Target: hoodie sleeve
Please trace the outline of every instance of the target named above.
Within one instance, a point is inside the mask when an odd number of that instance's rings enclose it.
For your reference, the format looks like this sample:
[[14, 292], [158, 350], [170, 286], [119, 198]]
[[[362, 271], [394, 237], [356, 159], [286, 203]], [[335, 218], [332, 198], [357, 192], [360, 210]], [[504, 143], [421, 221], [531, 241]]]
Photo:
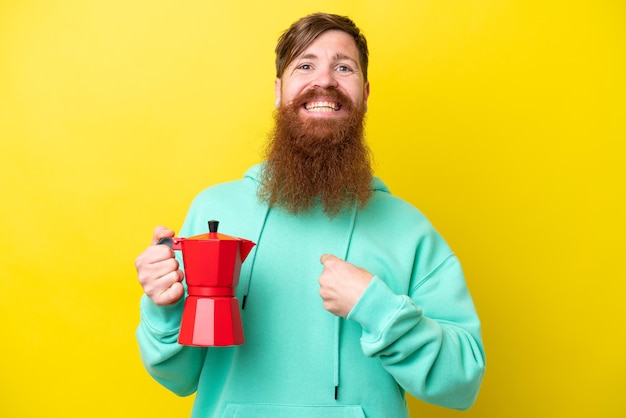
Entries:
[[454, 255], [449, 255], [424, 277], [412, 283], [417, 283], [408, 295], [395, 294], [381, 278], [375, 277], [347, 317], [357, 322], [362, 326], [361, 346], [366, 356], [378, 358], [384, 367], [407, 392], [424, 401], [449, 408], [466, 409], [472, 406], [477, 396], [485, 369], [485, 360], [479, 321], [458, 260]]
[[155, 305], [145, 294], [140, 301], [140, 321], [136, 334], [143, 364], [150, 375], [159, 383], [179, 396], [186, 396], [195, 392], [206, 349], [199, 347], [189, 347], [178, 344], [179, 327], [182, 314], [183, 300], [174, 305], [164, 307]]

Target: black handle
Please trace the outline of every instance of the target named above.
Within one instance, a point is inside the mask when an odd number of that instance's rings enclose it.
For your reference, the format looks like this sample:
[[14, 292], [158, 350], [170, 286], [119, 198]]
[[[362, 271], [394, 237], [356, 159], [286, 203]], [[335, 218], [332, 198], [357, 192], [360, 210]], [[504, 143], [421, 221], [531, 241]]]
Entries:
[[157, 243], [157, 245], [165, 245], [171, 248], [173, 247], [172, 240], [172, 238], [168, 238], [161, 238]]

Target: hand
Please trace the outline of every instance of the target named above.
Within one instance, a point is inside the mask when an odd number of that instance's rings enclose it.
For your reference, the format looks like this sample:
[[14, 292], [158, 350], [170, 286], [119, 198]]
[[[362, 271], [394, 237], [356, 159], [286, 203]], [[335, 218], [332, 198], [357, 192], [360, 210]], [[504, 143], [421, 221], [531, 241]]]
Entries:
[[174, 252], [169, 246], [156, 244], [162, 238], [172, 237], [176, 234], [162, 225], [155, 228], [150, 247], [140, 254], [135, 261], [135, 265], [138, 276], [138, 280], [147, 296], [157, 305], [163, 306], [172, 304], [179, 300], [184, 294], [184, 290], [182, 282], [184, 276], [183, 272], [179, 269], [179, 264], [174, 256]]
[[325, 254], [319, 259], [323, 266], [323, 271], [319, 278], [320, 289], [319, 293], [323, 301], [323, 308], [336, 315], [346, 317], [362, 295], [374, 276], [366, 270], [349, 263], [329, 254]]

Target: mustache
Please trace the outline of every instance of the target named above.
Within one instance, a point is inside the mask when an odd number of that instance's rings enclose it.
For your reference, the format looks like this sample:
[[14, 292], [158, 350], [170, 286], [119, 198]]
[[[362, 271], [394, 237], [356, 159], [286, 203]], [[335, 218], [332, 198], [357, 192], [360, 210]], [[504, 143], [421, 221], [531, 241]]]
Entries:
[[315, 86], [303, 92], [294, 98], [291, 104], [291, 108], [297, 108], [314, 99], [322, 97], [327, 100], [333, 101], [339, 103], [346, 110], [352, 110], [354, 106], [353, 102], [347, 95], [333, 87], [329, 88]]

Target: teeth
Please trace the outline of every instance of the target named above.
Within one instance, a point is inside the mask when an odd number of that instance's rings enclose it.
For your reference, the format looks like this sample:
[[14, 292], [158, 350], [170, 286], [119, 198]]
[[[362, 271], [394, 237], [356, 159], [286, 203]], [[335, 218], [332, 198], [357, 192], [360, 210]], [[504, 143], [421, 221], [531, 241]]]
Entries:
[[339, 110], [339, 106], [337, 103], [333, 102], [323, 101], [325, 102], [316, 102], [306, 103], [305, 107], [306, 109], [311, 111], [326, 112], [330, 112]]

